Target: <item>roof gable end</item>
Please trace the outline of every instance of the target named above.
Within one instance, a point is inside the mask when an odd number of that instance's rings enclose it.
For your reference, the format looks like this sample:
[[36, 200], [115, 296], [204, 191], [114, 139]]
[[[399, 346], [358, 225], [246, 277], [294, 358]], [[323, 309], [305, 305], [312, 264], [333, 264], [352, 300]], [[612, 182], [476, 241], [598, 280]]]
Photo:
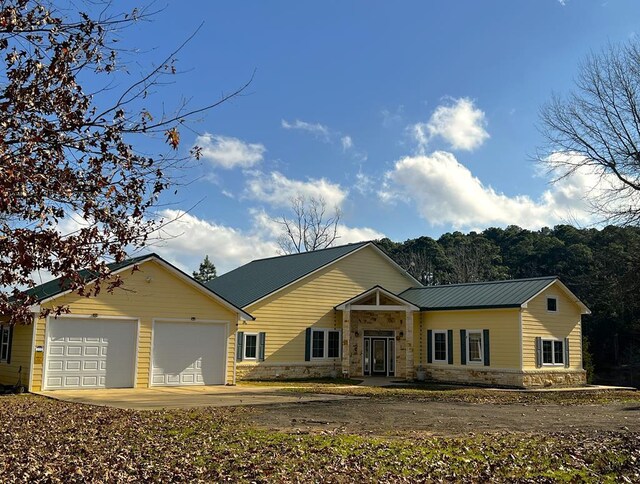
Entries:
[[247, 307], [260, 301], [274, 294], [359, 251], [369, 246], [406, 277], [415, 285], [421, 285], [371, 241], [367, 241], [319, 250], [257, 260], [251, 262], [228, 273], [218, 277], [207, 283], [209, 287], [235, 303], [238, 307]]
[[[194, 279], [184, 272], [154, 253], [128, 259], [120, 263], [109, 264], [110, 274], [116, 275], [134, 266], [153, 261], [157, 263], [166, 270], [179, 278], [195, 289], [209, 297], [214, 299], [223, 306], [238, 314], [242, 319], [253, 320], [255, 318], [205, 285]], [[36, 297], [39, 305], [40, 304], [56, 299], [72, 291], [65, 287], [64, 279], [58, 278], [30, 289], [29, 288], [28, 293]], [[91, 283], [96, 279], [91, 271], [85, 270], [81, 275], [87, 284]]]

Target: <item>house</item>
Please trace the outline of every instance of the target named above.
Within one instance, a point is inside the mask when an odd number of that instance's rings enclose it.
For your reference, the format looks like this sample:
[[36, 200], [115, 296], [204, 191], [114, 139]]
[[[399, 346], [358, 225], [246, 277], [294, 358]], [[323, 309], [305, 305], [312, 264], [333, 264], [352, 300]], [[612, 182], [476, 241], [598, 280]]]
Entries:
[[209, 282], [208, 287], [255, 317], [254, 321], [242, 321], [238, 330], [236, 350], [237, 378], [267, 379], [329, 376], [338, 374], [353, 377], [376, 375], [413, 379], [422, 368], [428, 378], [445, 381], [526, 387], [585, 384], [585, 373], [582, 367], [581, 315], [590, 313], [588, 308], [556, 277], [425, 287], [400, 267], [372, 242], [362, 242], [306, 253], [256, 260]]
[[[352, 377], [381, 375], [412, 379], [424, 371], [428, 378], [445, 381], [526, 387], [584, 384], [586, 375], [582, 368], [581, 315], [590, 311], [555, 277], [424, 287], [370, 241], [303, 253], [257, 260], [202, 285], [155, 254], [132, 259], [111, 268], [113, 272], [124, 279], [124, 289], [88, 298], [66, 291], [57, 280], [32, 289], [40, 302], [31, 325], [10, 327], [0, 322], [0, 383], [15, 384], [21, 367], [22, 382], [30, 391], [111, 387], [145, 387], [165, 385], [233, 384], [240, 379], [276, 379], [346, 375]], [[68, 305], [70, 313], [39, 318], [40, 308]]]

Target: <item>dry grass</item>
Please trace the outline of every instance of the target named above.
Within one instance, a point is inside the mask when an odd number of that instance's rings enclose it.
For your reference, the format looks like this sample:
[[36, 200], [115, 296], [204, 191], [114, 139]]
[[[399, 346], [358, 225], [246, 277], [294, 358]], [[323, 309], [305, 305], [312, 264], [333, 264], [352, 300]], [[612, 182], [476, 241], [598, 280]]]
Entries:
[[559, 433], [540, 435], [506, 433], [486, 435], [471, 435], [461, 438], [385, 439], [345, 434], [300, 435], [258, 429], [251, 423], [251, 409], [231, 408], [138, 412], [66, 403], [29, 395], [0, 397], [0, 473], [5, 481], [61, 482], [164, 481], [331, 482], [421, 481], [434, 480], [479, 482], [491, 479], [495, 481], [548, 482], [557, 480], [602, 482], [608, 480], [639, 481], [640, 436], [628, 431], [571, 434]]

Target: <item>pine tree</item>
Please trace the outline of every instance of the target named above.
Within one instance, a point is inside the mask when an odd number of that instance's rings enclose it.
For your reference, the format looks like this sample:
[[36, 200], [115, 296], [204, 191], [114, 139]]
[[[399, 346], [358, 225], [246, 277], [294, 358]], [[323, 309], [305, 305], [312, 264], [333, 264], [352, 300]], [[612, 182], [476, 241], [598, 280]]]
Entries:
[[193, 278], [202, 283], [205, 283], [214, 279], [217, 275], [215, 266], [209, 259], [208, 255], [206, 255], [202, 263], [200, 263], [198, 271], [193, 271]]

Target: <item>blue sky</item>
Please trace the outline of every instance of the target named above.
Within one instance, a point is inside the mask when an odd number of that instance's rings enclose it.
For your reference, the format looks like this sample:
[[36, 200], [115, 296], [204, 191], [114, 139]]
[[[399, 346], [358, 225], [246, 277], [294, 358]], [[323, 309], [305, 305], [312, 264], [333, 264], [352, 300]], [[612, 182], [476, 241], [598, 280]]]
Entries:
[[169, 106], [186, 96], [193, 107], [205, 104], [245, 82], [255, 69], [255, 78], [245, 94], [197, 119], [188, 130], [182, 129], [182, 151], [197, 143], [204, 148], [204, 158], [183, 175], [194, 182], [164, 196], [161, 215], [170, 218], [191, 209], [167, 229], [168, 239], [151, 248], [185, 269], [193, 269], [207, 253], [222, 273], [254, 258], [275, 255], [278, 226], [271, 219], [287, 212], [288, 200], [296, 194], [320, 196], [343, 211], [340, 243], [385, 236], [397, 241], [424, 235], [436, 237], [449, 230], [468, 230], [516, 224], [532, 229], [572, 220], [583, 226], [593, 222], [582, 197], [593, 189], [587, 175], [552, 185], [532, 159], [543, 141], [536, 127], [540, 107], [553, 92], [566, 93], [571, 87], [580, 59], [610, 42], [626, 41], [637, 34], [640, 2], [630, 0], [608, 1], [573, 0], [487, 1], [450, 1], [434, 2], [333, 1], [329, 2], [171, 2], [150, 21], [121, 33], [125, 44], [140, 48], [142, 67], [174, 49], [204, 21], [199, 33], [178, 55], [180, 74], [159, 92]]

